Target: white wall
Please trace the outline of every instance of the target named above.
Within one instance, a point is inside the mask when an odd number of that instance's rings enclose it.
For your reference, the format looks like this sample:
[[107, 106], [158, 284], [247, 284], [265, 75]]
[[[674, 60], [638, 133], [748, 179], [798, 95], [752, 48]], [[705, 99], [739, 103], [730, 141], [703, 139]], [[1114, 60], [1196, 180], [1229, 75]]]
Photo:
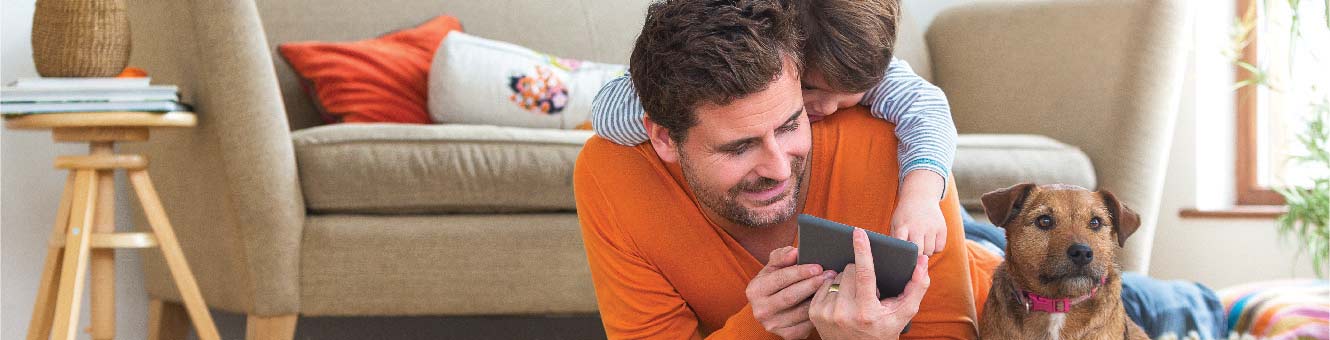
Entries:
[[[53, 143], [49, 131], [0, 131], [0, 163], [3, 167], [0, 183], [0, 247], [3, 251], [0, 260], [0, 301], [5, 307], [0, 309], [0, 339], [21, 339], [25, 336], [46, 251], [45, 244], [51, 232], [66, 173], [52, 168], [53, 159], [59, 155], [87, 153], [87, 145]], [[31, 57], [30, 32], [35, 0], [3, 0], [3, 6], [0, 41], [3, 47], [0, 57], [0, 83], [6, 84], [18, 78], [37, 76]], [[147, 300], [142, 281], [142, 269], [138, 262], [138, 252], [118, 251], [116, 261], [117, 339], [145, 339]], [[127, 200], [122, 174], [118, 184], [116, 222], [120, 230], [129, 230], [130, 219], [124, 204]], [[89, 321], [85, 302], [82, 319], [84, 326]]]

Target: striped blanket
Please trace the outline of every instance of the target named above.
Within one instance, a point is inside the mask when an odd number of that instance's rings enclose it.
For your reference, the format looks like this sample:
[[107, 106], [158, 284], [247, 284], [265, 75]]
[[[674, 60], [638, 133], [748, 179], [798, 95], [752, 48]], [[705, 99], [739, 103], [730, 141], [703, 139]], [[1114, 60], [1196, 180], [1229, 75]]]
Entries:
[[1252, 283], [1223, 289], [1217, 292], [1224, 306], [1230, 331], [1235, 334], [1263, 339], [1330, 339], [1330, 281], [1320, 280], [1288, 280]]

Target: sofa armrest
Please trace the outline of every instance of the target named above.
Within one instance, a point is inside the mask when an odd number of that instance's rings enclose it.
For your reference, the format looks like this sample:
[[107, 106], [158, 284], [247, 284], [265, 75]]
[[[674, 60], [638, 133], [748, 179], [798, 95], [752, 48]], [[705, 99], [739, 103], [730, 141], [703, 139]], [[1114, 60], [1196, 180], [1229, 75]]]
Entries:
[[[194, 105], [200, 123], [192, 129], [154, 131], [150, 141], [127, 146], [132, 151], [148, 155], [151, 173], [209, 306], [246, 314], [268, 315], [289, 314], [299, 311], [299, 252], [305, 213], [290, 133], [265, 36], [253, 1], [189, 1], [143, 0], [130, 3], [130, 17], [134, 24], [132, 65], [146, 69], [157, 83], [179, 84], [184, 99]], [[180, 301], [160, 256], [147, 251], [144, 261], [148, 291], [153, 297]], [[142, 214], [136, 211], [136, 225], [143, 225]]]
[[950, 9], [937, 17], [926, 34], [936, 83], [947, 93], [959, 133], [1015, 133], [1044, 135], [1083, 149], [1094, 164], [1100, 188], [1112, 191], [1142, 215], [1142, 227], [1130, 237], [1121, 258], [1124, 270], [1146, 272], [1161, 200], [1167, 157], [1170, 150], [1184, 69], [1184, 33], [1188, 17], [1183, 0], [1140, 0], [1042, 1], [981, 2]]

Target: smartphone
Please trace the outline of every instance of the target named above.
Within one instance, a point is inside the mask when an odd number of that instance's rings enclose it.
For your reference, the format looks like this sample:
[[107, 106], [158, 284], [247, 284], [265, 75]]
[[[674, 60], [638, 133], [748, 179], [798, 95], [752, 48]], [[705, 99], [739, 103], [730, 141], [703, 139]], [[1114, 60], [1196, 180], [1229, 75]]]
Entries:
[[[853, 227], [840, 223], [802, 213], [798, 218], [798, 264], [820, 264], [825, 270], [843, 271], [847, 264], [855, 263], [852, 241]], [[873, 259], [879, 299], [899, 296], [913, 275], [919, 250], [915, 244], [871, 231], [865, 230], [868, 236]]]

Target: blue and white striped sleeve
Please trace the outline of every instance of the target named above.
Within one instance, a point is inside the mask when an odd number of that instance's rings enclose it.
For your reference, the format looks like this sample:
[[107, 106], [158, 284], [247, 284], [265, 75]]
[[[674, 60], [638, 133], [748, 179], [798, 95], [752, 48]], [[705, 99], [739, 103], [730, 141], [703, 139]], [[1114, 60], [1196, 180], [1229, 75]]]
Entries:
[[945, 94], [936, 86], [919, 77], [905, 61], [893, 58], [883, 81], [868, 91], [860, 103], [868, 107], [874, 116], [896, 124], [895, 133], [900, 141], [898, 151], [900, 167], [900, 177], [902, 181], [908, 172], [921, 169], [936, 172], [946, 181], [955, 156], [957, 133]]
[[600, 90], [595, 97], [592, 104], [591, 120], [595, 133], [619, 145], [633, 146], [648, 141], [648, 136], [642, 122], [645, 112], [629, 76], [625, 74], [606, 83]]

